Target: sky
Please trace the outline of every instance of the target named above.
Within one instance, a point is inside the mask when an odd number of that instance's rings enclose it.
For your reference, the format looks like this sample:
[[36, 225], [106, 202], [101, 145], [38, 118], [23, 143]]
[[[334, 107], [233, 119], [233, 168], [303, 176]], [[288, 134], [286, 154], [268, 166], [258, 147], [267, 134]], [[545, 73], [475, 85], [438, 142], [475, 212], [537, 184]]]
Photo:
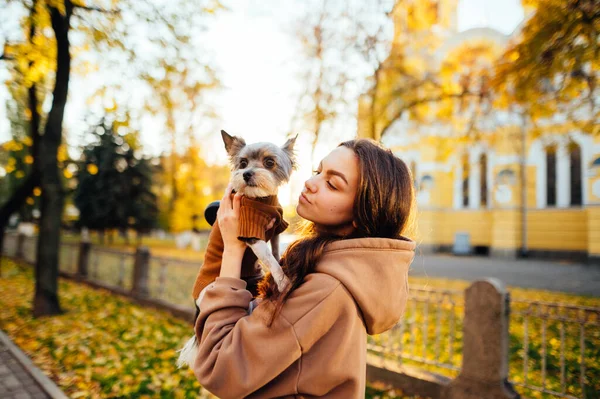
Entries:
[[[294, 114], [297, 98], [301, 90], [298, 81], [299, 70], [295, 59], [301, 47], [293, 34], [293, 21], [301, 11], [302, 5], [309, 3], [292, 0], [238, 0], [228, 2], [231, 11], [223, 13], [210, 27], [206, 41], [220, 71], [221, 80], [225, 88], [215, 100], [217, 110], [221, 116], [223, 128], [231, 134], [243, 136], [247, 142], [268, 141], [283, 144]], [[462, 31], [476, 27], [490, 27], [509, 35], [523, 19], [523, 11], [518, 0], [460, 0], [458, 8], [458, 30]], [[81, 135], [81, 113], [84, 109], [85, 97], [90, 91], [90, 86], [80, 81], [72, 84], [65, 123], [72, 134]], [[161, 127], [150, 123], [142, 129], [142, 139], [145, 151], [150, 154], [159, 154], [165, 145], [165, 140], [161, 133]], [[225, 162], [225, 151], [213, 151], [212, 149], [223, 149], [220, 135], [217, 130], [212, 137], [203, 137], [205, 147], [212, 150], [205, 154], [209, 162]], [[317, 160], [322, 157], [341, 140], [350, 139], [355, 135], [355, 128], [329, 139], [325, 138], [316, 155]], [[5, 88], [0, 86], [0, 143], [11, 138], [3, 104], [7, 96]], [[301, 156], [308, 153], [310, 137], [299, 137], [297, 146]], [[306, 179], [312, 168], [308, 165], [300, 171], [298, 178]], [[0, 66], [0, 80], [6, 79], [7, 72]]]

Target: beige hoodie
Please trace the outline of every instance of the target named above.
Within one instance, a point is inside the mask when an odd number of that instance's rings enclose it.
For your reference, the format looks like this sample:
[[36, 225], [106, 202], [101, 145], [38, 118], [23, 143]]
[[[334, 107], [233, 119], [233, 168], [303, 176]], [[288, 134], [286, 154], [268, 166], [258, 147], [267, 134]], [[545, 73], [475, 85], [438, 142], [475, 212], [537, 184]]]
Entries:
[[269, 303], [262, 303], [248, 316], [247, 310], [252, 297], [243, 280], [219, 277], [213, 285], [208, 287], [202, 303], [203, 307], [197, 320], [196, 331], [202, 333], [197, 357], [192, 369], [201, 385], [221, 398], [351, 398], [363, 398], [365, 394], [367, 334], [379, 334], [393, 327], [402, 316], [408, 295], [407, 273], [414, 256], [415, 242], [405, 239], [361, 238], [342, 240], [329, 244], [314, 272], [305, 277], [304, 283], [292, 293], [270, 327], [265, 324], [270, 312]]

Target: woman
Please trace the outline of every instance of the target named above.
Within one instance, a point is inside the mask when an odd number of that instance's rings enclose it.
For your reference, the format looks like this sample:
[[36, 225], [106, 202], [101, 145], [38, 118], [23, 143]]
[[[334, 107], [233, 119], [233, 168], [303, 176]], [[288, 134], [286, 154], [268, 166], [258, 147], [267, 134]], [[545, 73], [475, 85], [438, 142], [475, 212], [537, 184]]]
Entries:
[[365, 393], [367, 334], [379, 334], [393, 327], [402, 316], [408, 295], [407, 272], [414, 255], [415, 242], [401, 236], [408, 228], [414, 197], [410, 172], [402, 161], [373, 141], [361, 139], [344, 142], [323, 159], [314, 175], [306, 182], [297, 207], [298, 215], [310, 222], [304, 237], [290, 245], [282, 257], [282, 267], [292, 283], [286, 292], [278, 293], [272, 278], [264, 278], [262, 289], [263, 300], [249, 316], [247, 312], [252, 298], [240, 276], [240, 265], [246, 246], [237, 239], [240, 199], [238, 195], [230, 199], [230, 189], [225, 193], [217, 216], [225, 244], [220, 275], [206, 292], [195, 328], [200, 345], [193, 369], [200, 384], [221, 398], [260, 398], [291, 397], [363, 398]]

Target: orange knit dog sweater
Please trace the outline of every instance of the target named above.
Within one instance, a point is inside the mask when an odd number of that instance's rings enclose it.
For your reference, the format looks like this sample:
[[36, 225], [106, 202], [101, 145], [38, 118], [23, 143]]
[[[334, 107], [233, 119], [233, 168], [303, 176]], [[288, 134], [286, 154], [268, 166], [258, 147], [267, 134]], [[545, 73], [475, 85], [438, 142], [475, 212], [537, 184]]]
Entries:
[[[250, 199], [244, 196], [241, 200], [240, 211], [240, 220], [238, 236], [241, 239], [253, 238], [268, 241], [276, 234], [280, 234], [288, 227], [288, 223], [283, 219], [283, 210], [276, 196]], [[210, 233], [204, 260], [196, 278], [193, 289], [193, 297], [195, 301], [202, 290], [219, 276], [224, 246], [218, 223], [216, 220]], [[258, 282], [263, 278], [261, 267], [255, 263], [257, 259], [252, 250], [248, 247], [245, 252], [242, 261], [241, 278], [248, 283], [247, 289], [255, 296], [257, 295]], [[276, 219], [275, 224], [270, 230], [266, 231], [266, 227], [274, 217]]]

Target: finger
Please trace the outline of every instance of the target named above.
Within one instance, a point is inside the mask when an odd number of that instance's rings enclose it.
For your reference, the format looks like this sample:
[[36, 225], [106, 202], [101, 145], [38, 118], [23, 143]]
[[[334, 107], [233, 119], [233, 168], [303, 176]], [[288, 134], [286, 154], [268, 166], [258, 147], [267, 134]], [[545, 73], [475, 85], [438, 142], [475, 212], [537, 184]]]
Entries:
[[232, 185], [230, 184], [229, 184], [226, 189], [220, 205], [220, 209], [222, 207], [229, 209], [231, 208], [231, 193], [233, 189]]
[[238, 216], [240, 212], [241, 200], [242, 195], [240, 193], [236, 193], [233, 198], [233, 209], [234, 215]]
[[274, 217], [269, 223], [266, 228], [266, 230], [270, 230], [274, 225], [276, 221], [276, 220]]

